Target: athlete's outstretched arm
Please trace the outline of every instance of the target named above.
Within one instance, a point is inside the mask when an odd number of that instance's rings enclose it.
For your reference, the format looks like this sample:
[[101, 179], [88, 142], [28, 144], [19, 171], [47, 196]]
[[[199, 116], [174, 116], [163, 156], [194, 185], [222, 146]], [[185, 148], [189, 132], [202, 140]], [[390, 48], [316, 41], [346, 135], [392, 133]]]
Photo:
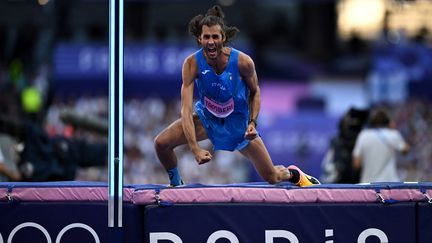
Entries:
[[245, 139], [252, 139], [257, 136], [256, 127], [256, 122], [260, 109], [260, 89], [258, 85], [258, 80], [253, 60], [247, 55], [243, 53], [240, 53], [239, 58], [239, 69], [241, 77], [246, 83], [249, 89], [249, 101], [250, 117], [250, 121], [254, 121], [249, 123], [248, 127], [245, 133]]
[[182, 79], [183, 81], [181, 89], [181, 99], [182, 103], [181, 112], [181, 118], [183, 130], [189, 146], [199, 164], [202, 164], [210, 161], [212, 156], [210, 152], [201, 148], [198, 144], [196, 137], [195, 126], [193, 120], [193, 101], [194, 81], [197, 75], [197, 64], [194, 55], [190, 55], [184, 62], [182, 70]]

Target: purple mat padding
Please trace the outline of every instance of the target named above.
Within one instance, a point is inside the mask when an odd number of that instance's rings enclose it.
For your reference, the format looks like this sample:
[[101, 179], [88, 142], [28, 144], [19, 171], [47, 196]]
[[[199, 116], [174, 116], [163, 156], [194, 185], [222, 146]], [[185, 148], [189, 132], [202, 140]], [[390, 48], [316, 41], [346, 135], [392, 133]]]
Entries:
[[[387, 201], [391, 200], [407, 202], [408, 201], [421, 201], [425, 200], [425, 195], [417, 189], [384, 189], [380, 191], [381, 198], [374, 189], [330, 189], [326, 188], [296, 189], [289, 190], [285, 189], [251, 188], [183, 188], [185, 189], [167, 190], [161, 190], [160, 195], [160, 201], [174, 203], [218, 203], [222, 202], [227, 203], [231, 202], [276, 203], [334, 202], [373, 202], [382, 200]], [[428, 190], [428, 195], [432, 196], [432, 191]]]
[[[32, 183], [25, 182], [17, 183], [0, 183], [0, 201], [8, 200], [25, 201], [108, 201], [108, 188], [106, 183], [80, 182], [73, 182], [54, 182]], [[135, 189], [130, 187], [125, 187], [123, 190], [123, 201], [132, 201], [132, 195]]]
[[[357, 184], [353, 185], [345, 184], [327, 184], [304, 188], [300, 188], [289, 184], [270, 185], [263, 183], [248, 183], [243, 184], [215, 185], [190, 185], [182, 187], [172, 188], [160, 185], [126, 185], [123, 190], [123, 201], [141, 205], [163, 203], [183, 204], [194, 203], [289, 203], [334, 202], [352, 203], [365, 202], [407, 202], [432, 201], [432, 183], [391, 183]], [[58, 182], [54, 183], [0, 183], [0, 201], [108, 201], [108, 187], [106, 183], [79, 182]]]

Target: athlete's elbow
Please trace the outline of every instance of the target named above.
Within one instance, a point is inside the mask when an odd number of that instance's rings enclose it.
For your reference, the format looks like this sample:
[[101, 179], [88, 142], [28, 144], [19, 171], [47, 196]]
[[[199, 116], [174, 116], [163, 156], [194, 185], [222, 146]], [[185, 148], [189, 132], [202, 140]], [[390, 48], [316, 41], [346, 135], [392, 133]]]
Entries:
[[251, 97], [255, 97], [255, 96], [259, 97], [260, 95], [260, 90], [259, 86], [254, 87], [249, 89], [249, 94]]
[[188, 108], [182, 108], [180, 113], [181, 115], [181, 117], [188, 117], [192, 115], [192, 109]]

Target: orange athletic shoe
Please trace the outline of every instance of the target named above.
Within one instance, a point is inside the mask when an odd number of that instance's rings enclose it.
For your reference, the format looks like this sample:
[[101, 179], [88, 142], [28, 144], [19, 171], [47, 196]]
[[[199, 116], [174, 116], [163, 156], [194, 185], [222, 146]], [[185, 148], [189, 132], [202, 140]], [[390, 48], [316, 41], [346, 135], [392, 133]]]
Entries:
[[303, 187], [315, 185], [321, 184], [319, 181], [319, 180], [312, 176], [308, 175], [302, 171], [296, 166], [292, 165], [291, 165], [286, 168], [293, 170], [297, 170], [298, 171], [300, 175], [300, 179], [299, 180], [296, 184], [298, 186]]

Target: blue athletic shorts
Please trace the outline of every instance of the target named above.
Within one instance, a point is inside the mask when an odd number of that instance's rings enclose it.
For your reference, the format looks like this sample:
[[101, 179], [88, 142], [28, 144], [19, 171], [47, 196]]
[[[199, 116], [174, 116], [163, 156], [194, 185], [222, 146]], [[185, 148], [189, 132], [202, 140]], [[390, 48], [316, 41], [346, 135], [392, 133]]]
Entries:
[[240, 150], [244, 148], [249, 144], [249, 140], [245, 139], [244, 135], [246, 131], [248, 123], [248, 117], [241, 113], [236, 113], [235, 111], [226, 118], [219, 118], [208, 112], [206, 108], [198, 101], [195, 106], [196, 113], [197, 113], [203, 126], [205, 129], [209, 138], [213, 145], [215, 150], [225, 150], [229, 151]]

